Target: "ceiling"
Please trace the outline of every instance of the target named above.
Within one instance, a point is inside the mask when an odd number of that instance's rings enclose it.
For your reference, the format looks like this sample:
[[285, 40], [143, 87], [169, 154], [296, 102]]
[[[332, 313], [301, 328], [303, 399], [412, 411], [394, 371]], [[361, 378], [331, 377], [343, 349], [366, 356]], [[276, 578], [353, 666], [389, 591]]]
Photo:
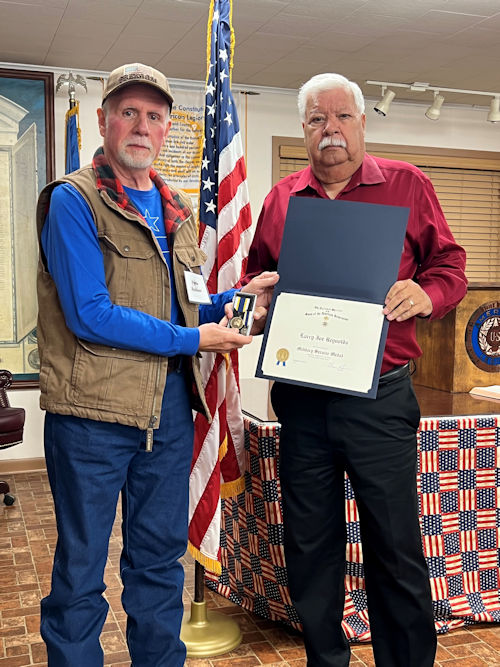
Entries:
[[[328, 71], [339, 72], [358, 82], [366, 96], [379, 97], [381, 88], [365, 84], [366, 79], [406, 83], [424, 82], [434, 86], [500, 93], [500, 0], [233, 0], [233, 22], [236, 42], [234, 58], [233, 83], [239, 86], [269, 86], [283, 88], [297, 88], [313, 74]], [[153, 65], [172, 78], [205, 80], [206, 38], [209, 0], [0, 0], [0, 62], [106, 72], [123, 63], [137, 61]], [[454, 94], [447, 98], [458, 103], [488, 105], [489, 98]], [[430, 96], [395, 87], [398, 99], [428, 100]]]

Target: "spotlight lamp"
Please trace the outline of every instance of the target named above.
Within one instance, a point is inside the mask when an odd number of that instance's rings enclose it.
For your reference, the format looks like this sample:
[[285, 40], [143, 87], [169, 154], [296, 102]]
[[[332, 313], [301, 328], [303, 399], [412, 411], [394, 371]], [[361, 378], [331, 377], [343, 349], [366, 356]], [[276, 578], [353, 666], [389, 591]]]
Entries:
[[[448, 100], [448, 94], [457, 94], [462, 96], [469, 95], [474, 97], [485, 96], [491, 98], [489, 112], [487, 116], [487, 121], [494, 123], [500, 123], [500, 92], [492, 92], [449, 88], [441, 86], [436, 86], [421, 82], [405, 83], [382, 81], [372, 81], [368, 80], [364, 83], [371, 85], [380, 86], [382, 90], [382, 99], [374, 106], [374, 110], [383, 116], [386, 116], [390, 105], [395, 96], [395, 92], [387, 87], [405, 89], [409, 92], [422, 93], [429, 91], [434, 92], [434, 98], [433, 103], [429, 106], [425, 112], [425, 116], [431, 120], [437, 120], [440, 118], [441, 108], [445, 100], [444, 95], [446, 95]], [[472, 105], [476, 106], [473, 101]]]
[[487, 117], [488, 121], [493, 123], [500, 122], [500, 96], [496, 95], [491, 101], [490, 106], [490, 110]]
[[382, 87], [382, 99], [374, 106], [374, 110], [379, 114], [385, 117], [387, 114], [391, 103], [395, 96], [395, 92], [389, 89], [386, 89], [386, 87]]
[[444, 101], [444, 96], [440, 95], [438, 91], [434, 91], [434, 100], [430, 107], [426, 110], [425, 115], [428, 119], [436, 121], [439, 120], [441, 112], [441, 107]]

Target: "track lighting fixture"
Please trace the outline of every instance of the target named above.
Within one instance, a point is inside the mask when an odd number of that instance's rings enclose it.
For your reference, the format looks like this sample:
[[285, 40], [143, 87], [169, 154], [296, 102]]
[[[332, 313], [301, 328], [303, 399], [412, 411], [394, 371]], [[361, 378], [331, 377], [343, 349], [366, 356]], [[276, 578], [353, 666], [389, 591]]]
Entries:
[[383, 116], [386, 116], [390, 105], [395, 96], [395, 92], [387, 87], [404, 88], [411, 91], [420, 93], [430, 91], [434, 91], [434, 99], [430, 107], [428, 107], [425, 113], [426, 117], [432, 120], [438, 120], [440, 116], [441, 108], [444, 102], [444, 96], [440, 93], [454, 93], [463, 95], [482, 96], [491, 97], [490, 109], [487, 118], [488, 121], [493, 123], [500, 122], [500, 92], [491, 92], [449, 88], [433, 86], [427, 83], [415, 82], [411, 84], [379, 81], [366, 81], [366, 84], [380, 86], [382, 87], [382, 99], [375, 105], [374, 110]]
[[441, 111], [441, 107], [444, 101], [444, 96], [440, 95], [437, 90], [434, 94], [434, 100], [430, 107], [426, 110], [425, 115], [428, 119], [433, 120], [439, 120], [440, 115]]
[[395, 96], [395, 94], [392, 90], [388, 89], [384, 86], [382, 88], [382, 99], [374, 106], [374, 110], [382, 116], [386, 116], [388, 112], [391, 103]]

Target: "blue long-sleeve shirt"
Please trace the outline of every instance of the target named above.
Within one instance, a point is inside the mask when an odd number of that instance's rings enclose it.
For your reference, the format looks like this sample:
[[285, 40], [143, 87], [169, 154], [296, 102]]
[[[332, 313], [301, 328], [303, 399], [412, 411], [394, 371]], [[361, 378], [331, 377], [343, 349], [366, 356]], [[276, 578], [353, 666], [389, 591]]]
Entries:
[[[87, 203], [78, 191], [70, 184], [63, 184], [54, 188], [48, 215], [42, 231], [41, 241], [48, 269], [55, 283], [67, 326], [76, 336], [89, 341], [126, 349], [134, 349], [165, 356], [192, 355], [198, 350], [200, 337], [198, 329], [178, 325], [137, 310], [112, 303], [106, 284], [103, 259], [93, 218]], [[224, 305], [232, 299], [235, 290], [230, 290], [211, 296], [213, 303], [199, 306], [200, 324], [219, 321], [224, 316]]]

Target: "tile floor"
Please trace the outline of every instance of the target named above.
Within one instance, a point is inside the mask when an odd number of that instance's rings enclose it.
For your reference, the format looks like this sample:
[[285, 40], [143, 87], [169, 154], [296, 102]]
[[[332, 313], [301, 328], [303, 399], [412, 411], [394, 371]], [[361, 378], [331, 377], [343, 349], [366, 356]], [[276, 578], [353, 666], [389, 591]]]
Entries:
[[[22, 473], [9, 476], [8, 481], [17, 500], [13, 506], [7, 507], [0, 503], [0, 667], [22, 667], [30, 665], [46, 666], [46, 653], [39, 634], [39, 599], [49, 591], [52, 554], [56, 536], [51, 499], [46, 473]], [[231, 653], [210, 659], [187, 658], [186, 667], [251, 667], [261, 665], [273, 667], [305, 667], [306, 661], [301, 637], [283, 626], [260, 618], [241, 609], [220, 596], [206, 590], [207, 605], [231, 616], [241, 625], [243, 643]], [[435, 667], [500, 667], [500, 625], [483, 624], [464, 630], [458, 630], [440, 637]], [[107, 597], [110, 604], [110, 611], [102, 635], [106, 667], [125, 667], [130, 665], [124, 637], [125, 620], [120, 601], [121, 586], [118, 574], [118, 562], [120, 550], [120, 535], [118, 521], [114, 529], [109, 552], [109, 563], [106, 571]], [[358, 667], [370, 667], [374, 665], [372, 650], [369, 645], [353, 646], [351, 665]], [[189, 607], [194, 588], [194, 569], [192, 561], [185, 558], [186, 584], [184, 593], [185, 605]]]

